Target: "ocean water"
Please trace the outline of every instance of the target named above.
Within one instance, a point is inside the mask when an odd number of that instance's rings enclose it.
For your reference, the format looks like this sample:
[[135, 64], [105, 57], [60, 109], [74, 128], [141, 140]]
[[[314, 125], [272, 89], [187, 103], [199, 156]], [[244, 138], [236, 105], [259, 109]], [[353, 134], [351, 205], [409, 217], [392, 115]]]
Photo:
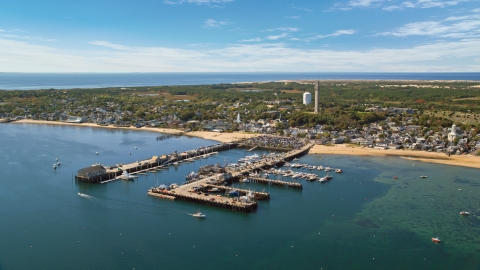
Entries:
[[[260, 201], [256, 212], [248, 214], [184, 202], [164, 200], [146, 195], [147, 190], [158, 183], [181, 183], [189, 172], [207, 164], [232, 162], [252, 153], [242, 149], [227, 150], [209, 158], [139, 177], [133, 181], [120, 180], [105, 184], [76, 183], [72, 176], [77, 170], [97, 162], [108, 164], [136, 161], [156, 155], [185, 150], [216, 143], [198, 138], [183, 137], [157, 141], [158, 133], [92, 128], [21, 124], [1, 124], [0, 129], [0, 214], [2, 218], [0, 225], [0, 269], [246, 269], [477, 269], [480, 264], [480, 226], [478, 198], [479, 188], [478, 170], [425, 163], [394, 157], [356, 157], [332, 155], [305, 155], [298, 162], [343, 168], [344, 174], [335, 174], [330, 182], [323, 184], [301, 180], [305, 189], [298, 190], [239, 182], [235, 186], [271, 192], [271, 201]], [[208, 216], [203, 220], [193, 218], [190, 214], [198, 208]], [[51, 168], [57, 157], [63, 163], [56, 171]], [[439, 236], [443, 241], [439, 244], [431, 243], [431, 238]], [[459, 211], [471, 211], [471, 216], [460, 216]], [[419, 175], [428, 175], [422, 180]], [[261, 154], [266, 151], [252, 151]]]
[[0, 89], [5, 90], [19, 90], [48, 89], [52, 88], [59, 89], [86, 88], [117, 87], [152, 86], [165, 85], [193, 85], [248, 82], [261, 82], [268, 81], [313, 79], [324, 80], [469, 80], [480, 81], [480, 73], [404, 73], [351, 73], [347, 72], [343, 73], [292, 73], [283, 73], [252, 72], [248, 73], [5, 73], [0, 73]]

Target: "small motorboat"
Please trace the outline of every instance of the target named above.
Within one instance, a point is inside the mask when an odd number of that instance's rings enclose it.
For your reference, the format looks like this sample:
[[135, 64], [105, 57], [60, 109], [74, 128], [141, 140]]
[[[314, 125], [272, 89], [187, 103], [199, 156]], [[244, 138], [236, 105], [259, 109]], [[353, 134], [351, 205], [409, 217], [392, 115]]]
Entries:
[[338, 173], [343, 173], [343, 170], [341, 169], [336, 169], [335, 172]]
[[432, 242], [439, 243], [442, 241], [437, 237], [434, 238], [432, 238]]
[[57, 164], [53, 164], [53, 169], [56, 169], [57, 168]]
[[427, 176], [423, 175], [421, 176], [419, 177], [421, 178], [427, 178]]
[[398, 179], [398, 177], [396, 176], [392, 177], [395, 179]]
[[199, 211], [195, 212], [197, 213], [192, 214], [193, 217], [201, 218], [205, 218], [207, 216]]
[[461, 210], [460, 215], [470, 215], [470, 212], [462, 211]]
[[244, 183], [249, 183], [250, 181], [250, 179], [246, 178], [240, 181]]

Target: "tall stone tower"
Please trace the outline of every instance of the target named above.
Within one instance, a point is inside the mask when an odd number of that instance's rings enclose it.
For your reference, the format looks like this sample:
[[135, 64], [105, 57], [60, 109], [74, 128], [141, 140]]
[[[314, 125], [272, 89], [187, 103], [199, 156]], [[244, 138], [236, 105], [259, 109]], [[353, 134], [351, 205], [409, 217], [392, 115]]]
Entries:
[[319, 105], [319, 81], [316, 81], [315, 84], [315, 106], [314, 113], [318, 114], [319, 112], [319, 107], [318, 109]]

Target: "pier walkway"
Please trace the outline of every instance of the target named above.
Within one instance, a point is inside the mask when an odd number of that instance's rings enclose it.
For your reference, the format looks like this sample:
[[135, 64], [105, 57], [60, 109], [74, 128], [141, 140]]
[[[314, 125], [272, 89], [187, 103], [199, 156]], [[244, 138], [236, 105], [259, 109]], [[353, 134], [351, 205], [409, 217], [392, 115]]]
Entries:
[[301, 183], [295, 182], [290, 182], [278, 180], [274, 180], [265, 178], [255, 177], [249, 177], [248, 179], [254, 183], [268, 184], [269, 185], [282, 186], [292, 188], [302, 189], [303, 187]]

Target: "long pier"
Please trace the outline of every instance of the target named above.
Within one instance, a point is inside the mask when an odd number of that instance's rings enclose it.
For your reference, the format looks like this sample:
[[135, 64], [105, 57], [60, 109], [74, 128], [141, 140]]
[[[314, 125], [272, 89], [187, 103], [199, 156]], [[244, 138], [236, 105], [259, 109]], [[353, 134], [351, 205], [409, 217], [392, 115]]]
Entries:
[[249, 177], [250, 181], [253, 181], [254, 183], [269, 184], [267, 185], [281, 186], [286, 187], [299, 189], [303, 189], [303, 187], [301, 183], [295, 182], [290, 182], [278, 180], [273, 180], [265, 178], [255, 177]]
[[184, 152], [179, 154], [175, 152], [171, 154], [158, 156], [154, 159], [147, 159], [132, 163], [120, 165], [122, 167], [116, 167], [106, 168], [105, 173], [88, 176], [80, 174], [81, 171], [88, 168], [81, 169], [75, 177], [76, 181], [91, 183], [106, 183], [114, 180], [125, 171], [131, 174], [139, 174], [146, 173], [153, 170], [159, 170], [163, 167], [172, 165], [176, 162], [181, 163], [183, 160], [195, 158], [206, 157], [214, 153], [238, 147], [237, 142], [231, 142], [229, 143], [223, 143], [200, 148]]
[[229, 191], [237, 191], [241, 194], [240, 195], [244, 196], [250, 193], [251, 193], [255, 195], [255, 199], [260, 200], [269, 200], [270, 198], [270, 194], [265, 192], [259, 192], [248, 190], [231, 187], [224, 186], [210, 185], [205, 186], [208, 188], [219, 188], [217, 189], [224, 191], [222, 192]]

